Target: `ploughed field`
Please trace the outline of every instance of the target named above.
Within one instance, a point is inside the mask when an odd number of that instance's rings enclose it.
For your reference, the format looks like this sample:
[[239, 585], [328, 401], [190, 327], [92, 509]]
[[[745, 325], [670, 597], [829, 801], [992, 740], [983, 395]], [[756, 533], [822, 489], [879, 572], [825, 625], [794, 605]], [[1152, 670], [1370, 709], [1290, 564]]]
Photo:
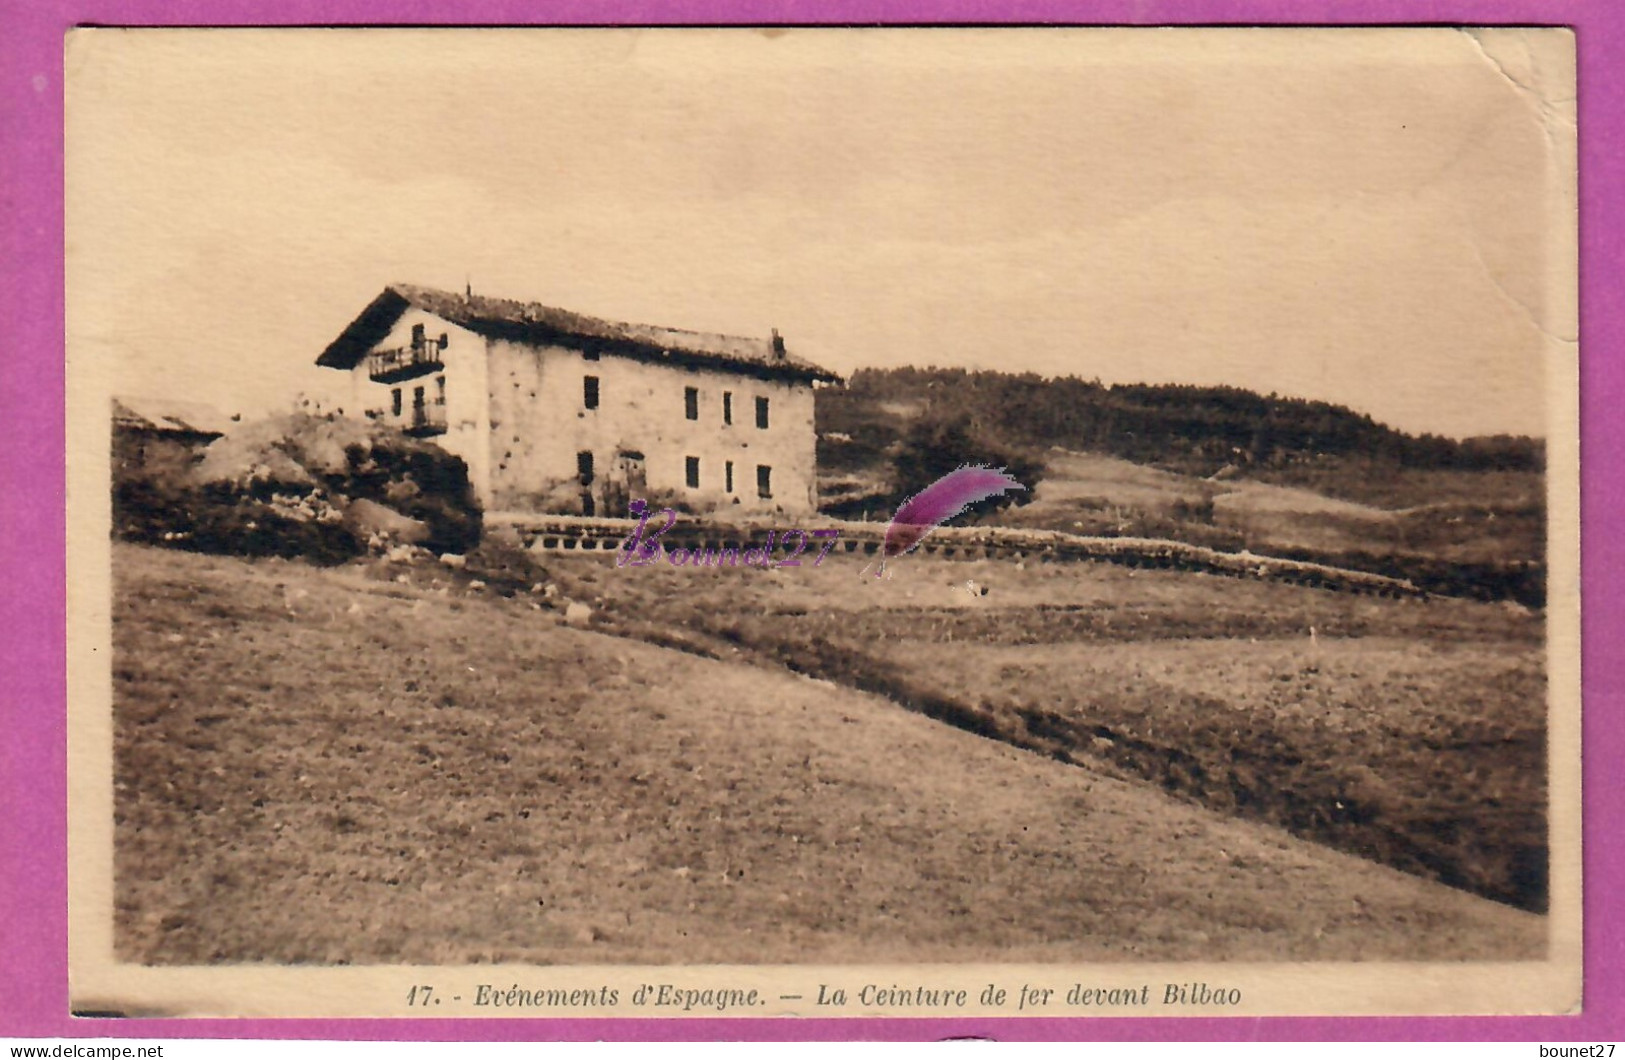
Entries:
[[[521, 554], [491, 547], [458, 572], [430, 563], [315, 568], [297, 561], [233, 559], [115, 544], [115, 943], [120, 959], [145, 962], [701, 963], [1532, 958], [1545, 952], [1545, 918], [1435, 881], [1349, 852], [1376, 822], [1431, 841], [1462, 870], [1514, 880], [1536, 860], [1507, 846], [1543, 846], [1539, 619], [1477, 604], [1383, 601], [1236, 580], [1078, 564], [1020, 570], [1009, 564], [904, 559], [890, 581], [860, 578], [853, 558], [795, 571], [615, 569], [611, 556], [547, 557], [543, 575]], [[528, 585], [531, 576], [596, 609], [587, 629], [568, 628]], [[1334, 789], [1359, 812], [1323, 811], [1347, 836], [1282, 816]], [[973, 577], [990, 589], [980, 597], [948, 586]]]

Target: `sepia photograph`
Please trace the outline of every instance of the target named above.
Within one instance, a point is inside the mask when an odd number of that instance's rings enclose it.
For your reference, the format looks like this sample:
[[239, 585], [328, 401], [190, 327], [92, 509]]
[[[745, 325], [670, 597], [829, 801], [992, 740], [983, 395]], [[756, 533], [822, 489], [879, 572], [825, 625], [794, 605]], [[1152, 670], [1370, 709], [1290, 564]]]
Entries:
[[1563, 28], [76, 29], [66, 39], [70, 966], [75, 1010], [125, 1016], [1166, 1016], [1573, 1012], [1581, 998], [1575, 37]]

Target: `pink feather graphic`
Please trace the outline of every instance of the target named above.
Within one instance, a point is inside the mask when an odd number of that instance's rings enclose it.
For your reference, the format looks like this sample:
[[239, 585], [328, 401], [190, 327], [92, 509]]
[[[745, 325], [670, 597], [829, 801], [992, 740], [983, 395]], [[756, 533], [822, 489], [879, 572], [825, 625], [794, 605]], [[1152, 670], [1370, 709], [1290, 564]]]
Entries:
[[884, 573], [886, 560], [913, 550], [931, 530], [960, 514], [977, 502], [1025, 487], [1002, 468], [993, 468], [983, 465], [970, 465], [961, 467], [943, 476], [899, 507], [886, 531], [877, 577]]

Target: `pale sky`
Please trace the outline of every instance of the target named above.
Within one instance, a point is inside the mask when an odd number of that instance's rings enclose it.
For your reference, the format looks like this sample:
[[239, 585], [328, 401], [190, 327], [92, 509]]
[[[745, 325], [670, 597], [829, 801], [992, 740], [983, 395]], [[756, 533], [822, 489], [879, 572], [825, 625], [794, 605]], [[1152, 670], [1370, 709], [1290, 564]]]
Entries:
[[1572, 40], [1556, 31], [1476, 37], [1456, 31], [1153, 30], [599, 31], [91, 30], [69, 40], [69, 354], [120, 393], [181, 398], [253, 414], [345, 381], [313, 359], [388, 282], [397, 280], [535, 301], [618, 320], [761, 336], [777, 326], [792, 350], [836, 369], [930, 363], [1133, 382], [1220, 383], [1340, 402], [1410, 431], [1543, 434], [1547, 367], [1573, 357]]

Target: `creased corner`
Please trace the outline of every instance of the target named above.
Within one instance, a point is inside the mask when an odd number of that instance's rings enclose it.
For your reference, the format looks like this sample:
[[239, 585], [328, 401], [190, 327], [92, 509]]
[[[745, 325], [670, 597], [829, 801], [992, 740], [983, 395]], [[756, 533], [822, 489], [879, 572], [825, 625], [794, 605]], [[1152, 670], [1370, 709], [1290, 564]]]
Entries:
[[1464, 28], [1460, 31], [1472, 43], [1480, 57], [1511, 87], [1533, 107], [1550, 141], [1557, 147], [1575, 135], [1576, 113], [1574, 33], [1566, 28]]

